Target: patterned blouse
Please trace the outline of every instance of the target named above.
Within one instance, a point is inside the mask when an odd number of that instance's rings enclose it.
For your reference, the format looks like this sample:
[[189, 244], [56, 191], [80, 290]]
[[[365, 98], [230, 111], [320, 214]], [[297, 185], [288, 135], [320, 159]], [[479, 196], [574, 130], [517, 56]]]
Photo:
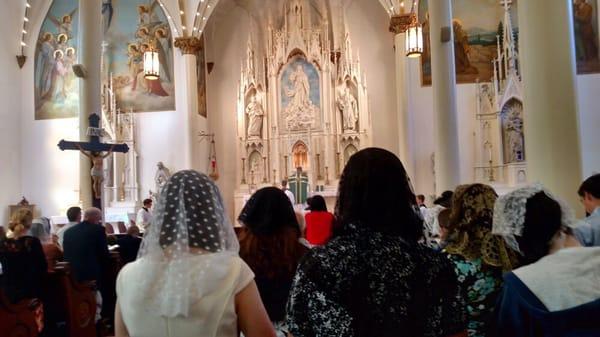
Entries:
[[444, 256], [420, 245], [410, 245], [401, 239], [362, 228], [352, 228], [351, 233], [344, 234], [334, 239], [326, 246], [315, 248], [308, 253], [299, 265], [288, 301], [287, 322], [290, 332], [296, 337], [357, 337], [446, 336], [465, 331], [466, 323], [464, 305], [452, 266]]
[[473, 260], [468, 260], [459, 255], [449, 254], [448, 257], [453, 262], [455, 271], [462, 288], [463, 295], [467, 303], [468, 323], [468, 333], [469, 337], [484, 337], [488, 335], [493, 316], [494, 310], [498, 296], [502, 287], [502, 269], [498, 267], [484, 266], [481, 258]]

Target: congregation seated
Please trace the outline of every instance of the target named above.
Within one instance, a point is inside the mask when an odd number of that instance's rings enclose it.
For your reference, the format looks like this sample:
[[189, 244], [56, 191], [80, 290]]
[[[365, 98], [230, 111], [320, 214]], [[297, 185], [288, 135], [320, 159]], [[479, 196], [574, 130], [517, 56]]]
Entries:
[[129, 227], [126, 231], [126, 235], [117, 238], [116, 243], [119, 247], [117, 248], [120, 255], [121, 261], [123, 265], [135, 261], [141, 244], [142, 240], [139, 235], [140, 231], [138, 227], [134, 225]]
[[311, 249], [302, 260], [295, 276], [287, 308], [287, 323], [290, 333], [296, 337], [321, 336], [376, 336], [380, 337], [403, 336], [466, 336], [465, 310], [459, 285], [450, 261], [442, 255], [418, 244], [423, 234], [422, 219], [404, 167], [395, 155], [383, 149], [370, 148], [359, 151], [351, 157], [343, 171], [339, 185], [336, 217], [340, 224], [340, 233], [326, 245]]
[[444, 251], [452, 263], [463, 292], [463, 297], [466, 301], [468, 318], [468, 331], [470, 337], [484, 337], [489, 335], [493, 319], [493, 313], [499, 292], [502, 288], [502, 279], [503, 271], [509, 271], [518, 263], [516, 255], [506, 247], [503, 239], [492, 234], [493, 211], [497, 195], [493, 188], [487, 185], [479, 184], [458, 186], [453, 195], [451, 209], [444, 209], [439, 215], [450, 213], [447, 224], [441, 225], [444, 219], [440, 219], [440, 228], [446, 238]]
[[495, 330], [499, 337], [567, 336], [589, 337], [600, 336], [600, 325], [597, 320], [600, 315], [600, 285], [599, 281], [600, 261], [600, 248], [581, 247], [578, 241], [573, 238], [571, 228], [573, 221], [569, 208], [555, 199], [541, 185], [533, 185], [515, 191], [499, 198], [496, 204], [493, 231], [505, 238], [507, 244], [522, 255], [521, 262], [523, 266], [505, 275], [503, 291], [497, 306], [497, 326]]
[[590, 177], [583, 182], [579, 188], [578, 193], [585, 208], [586, 213], [590, 215], [573, 230], [578, 240], [586, 247], [600, 246], [600, 174], [597, 174]]
[[327, 208], [325, 200], [321, 195], [315, 195], [307, 200], [308, 207], [307, 208], [310, 212], [305, 215], [306, 227], [306, 238], [311, 245], [323, 245], [327, 243], [333, 234], [334, 218], [333, 214], [327, 211]]
[[261, 299], [271, 320], [279, 333], [286, 334], [286, 329], [283, 325], [285, 316], [285, 308], [292, 282], [299, 260], [308, 252], [308, 248], [299, 242], [300, 234], [300, 229], [293, 207], [285, 193], [276, 187], [266, 187], [259, 190], [252, 195], [238, 217], [239, 222], [244, 226], [244, 230], [240, 233], [240, 257], [245, 261], [255, 274], [255, 279]]
[[142, 247], [137, 260], [124, 266], [117, 279], [117, 290], [118, 298], [115, 313], [115, 332], [117, 337], [124, 336], [170, 336], [237, 337], [240, 331], [247, 337], [274, 337], [275, 333], [260, 299], [252, 271], [239, 256], [239, 244], [230, 221], [227, 217], [219, 190], [209, 177], [199, 172], [189, 170], [177, 172], [165, 184], [158, 199], [152, 222], [144, 236]]

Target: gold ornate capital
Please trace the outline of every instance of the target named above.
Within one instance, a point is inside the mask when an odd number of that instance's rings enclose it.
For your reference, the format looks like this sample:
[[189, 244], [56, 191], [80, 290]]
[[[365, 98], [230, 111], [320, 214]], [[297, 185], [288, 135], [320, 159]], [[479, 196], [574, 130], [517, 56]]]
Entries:
[[199, 38], [195, 37], [177, 37], [174, 42], [175, 47], [179, 48], [183, 54], [197, 54], [200, 49], [202, 45], [201, 41]]
[[393, 15], [390, 20], [389, 31], [398, 34], [405, 33], [410, 25], [416, 18], [415, 13], [408, 13], [406, 14]]

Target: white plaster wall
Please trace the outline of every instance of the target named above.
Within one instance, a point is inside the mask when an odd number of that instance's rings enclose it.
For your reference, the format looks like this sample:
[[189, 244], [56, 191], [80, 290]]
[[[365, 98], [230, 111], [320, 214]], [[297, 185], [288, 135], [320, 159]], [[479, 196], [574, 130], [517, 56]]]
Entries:
[[23, 10], [23, 2], [11, 1], [4, 4], [5, 8], [0, 12], [0, 46], [0, 68], [2, 72], [0, 80], [0, 186], [3, 190], [0, 194], [0, 226], [6, 226], [8, 219], [8, 205], [19, 201], [21, 194], [21, 165], [20, 136], [21, 102], [19, 98], [21, 94], [21, 71], [17, 64], [15, 56], [20, 53], [19, 41], [21, 16], [16, 14]]
[[345, 10], [346, 18], [346, 25], [350, 35], [355, 53], [358, 52], [362, 69], [365, 74], [369, 98], [369, 107], [372, 121], [373, 141], [373, 146], [384, 148], [397, 154], [399, 150], [398, 135], [398, 124], [396, 104], [395, 73], [394, 44], [394, 35], [389, 32], [389, 17], [380, 3], [372, 0], [353, 0]]
[[[430, 197], [435, 193], [434, 184], [433, 165], [431, 156], [435, 151], [435, 147], [433, 93], [431, 86], [421, 86], [421, 77], [420, 60], [409, 60], [408, 73], [409, 83], [407, 88], [409, 111], [413, 131], [411, 135], [411, 142], [416, 164], [415, 176], [412, 178], [416, 192]], [[459, 137], [460, 179], [461, 183], [468, 183], [474, 181], [475, 150], [476, 104], [476, 94], [477, 90], [475, 84], [458, 84], [457, 90], [458, 132]]]
[[237, 152], [238, 141], [236, 137], [237, 131], [237, 99], [241, 62], [245, 55], [249, 29], [250, 29], [250, 19], [247, 12], [240, 7], [233, 6], [226, 9], [227, 15], [223, 12], [225, 8], [217, 8], [215, 16], [209, 20], [215, 20], [215, 25], [209, 22], [206, 33], [207, 61], [214, 62], [214, 67], [207, 79], [207, 91], [208, 125], [209, 131], [215, 133], [216, 152], [220, 176], [217, 183], [222, 193], [228, 211], [234, 220], [238, 215], [234, 213], [234, 191], [236, 184], [236, 167], [240, 165]]
[[579, 122], [580, 128], [580, 143], [582, 154], [582, 163], [583, 177], [586, 178], [591, 175], [596, 173], [600, 173], [600, 97], [600, 74], [594, 74], [592, 75], [581, 75], [577, 76]]

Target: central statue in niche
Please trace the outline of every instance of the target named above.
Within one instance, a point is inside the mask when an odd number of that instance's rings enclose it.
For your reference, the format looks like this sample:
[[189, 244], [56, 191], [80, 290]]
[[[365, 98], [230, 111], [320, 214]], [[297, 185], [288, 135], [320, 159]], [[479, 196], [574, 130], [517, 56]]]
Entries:
[[283, 111], [283, 115], [287, 129], [296, 131], [306, 129], [312, 127], [316, 116], [320, 110], [315, 104], [311, 98], [311, 80], [304, 67], [305, 60], [301, 59], [289, 65], [290, 69], [287, 73], [287, 80], [285, 74], [282, 79], [283, 83], [282, 88], [284, 92], [284, 105], [286, 100], [287, 102]]

